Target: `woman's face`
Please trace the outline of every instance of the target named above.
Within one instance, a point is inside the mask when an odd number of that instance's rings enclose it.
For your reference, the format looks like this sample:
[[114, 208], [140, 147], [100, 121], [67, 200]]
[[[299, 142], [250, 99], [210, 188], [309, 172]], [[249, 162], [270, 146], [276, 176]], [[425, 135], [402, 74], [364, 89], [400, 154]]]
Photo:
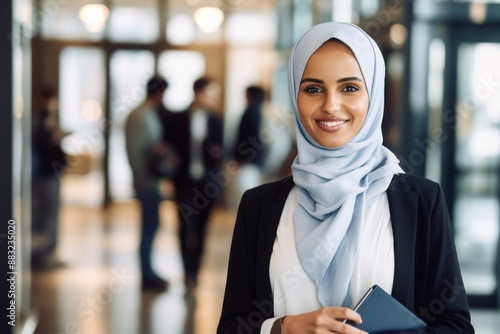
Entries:
[[326, 41], [309, 59], [301, 79], [297, 100], [298, 109], [301, 121], [309, 134], [319, 145], [330, 148], [337, 148], [351, 141], [359, 131], [366, 117], [369, 105], [369, 97], [359, 65], [351, 50], [343, 44], [337, 41]]

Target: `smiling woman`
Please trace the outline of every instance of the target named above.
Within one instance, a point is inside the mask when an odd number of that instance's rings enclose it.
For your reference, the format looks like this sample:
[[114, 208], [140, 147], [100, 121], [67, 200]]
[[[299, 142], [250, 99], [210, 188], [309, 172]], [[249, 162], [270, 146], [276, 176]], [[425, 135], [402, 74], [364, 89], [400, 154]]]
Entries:
[[[313, 27], [300, 38], [291, 53], [288, 70], [290, 94], [295, 108], [295, 123], [298, 154], [292, 165], [292, 177], [249, 190], [242, 197], [234, 231], [223, 308], [217, 333], [303, 334], [322, 333], [365, 334], [355, 326], [363, 320], [369, 327], [369, 317], [362, 318], [352, 308], [373, 285], [377, 284], [427, 324], [418, 333], [473, 333], [466, 296], [455, 251], [450, 221], [440, 185], [423, 178], [404, 174], [395, 155], [382, 145], [382, 120], [384, 112], [385, 63], [377, 44], [359, 27], [346, 23], [327, 22]], [[454, 296], [443, 301], [443, 291], [449, 291], [453, 283]]]

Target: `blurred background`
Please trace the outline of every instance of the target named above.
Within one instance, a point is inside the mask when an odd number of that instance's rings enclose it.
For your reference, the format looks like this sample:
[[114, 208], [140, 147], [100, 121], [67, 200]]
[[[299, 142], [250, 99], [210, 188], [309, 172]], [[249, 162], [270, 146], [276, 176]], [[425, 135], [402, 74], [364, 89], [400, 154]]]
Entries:
[[[16, 224], [16, 327], [8, 326], [2, 333], [183, 333], [214, 334], [220, 313], [231, 236], [240, 194], [250, 186], [244, 170], [230, 173], [211, 218], [199, 285], [193, 295], [186, 297], [177, 238], [177, 223], [171, 185], [167, 180], [161, 185], [166, 199], [161, 206], [161, 229], [155, 241], [154, 263], [161, 275], [171, 283], [168, 291], [157, 293], [141, 291], [137, 254], [140, 219], [124, 143], [124, 123], [128, 113], [144, 100], [146, 82], [155, 72], [165, 77], [170, 85], [164, 97], [164, 107], [174, 111], [186, 109], [192, 100], [192, 83], [203, 74], [218, 80], [222, 88], [218, 111], [224, 125], [225, 164], [231, 162], [240, 119], [245, 108], [245, 88], [257, 84], [266, 90], [259, 136], [265, 148], [264, 165], [258, 172], [261, 183], [287, 176], [295, 151], [286, 73], [289, 53], [296, 39], [312, 25], [331, 20], [356, 23], [368, 32], [380, 46], [386, 61], [386, 110], [383, 127], [385, 145], [395, 152], [406, 172], [425, 176], [442, 184], [453, 221], [457, 249], [477, 333], [498, 333], [500, 322], [500, 242], [500, 1], [432, 0], [32, 0], [9, 0], [0, 2], [0, 69], [0, 99], [4, 110], [0, 114], [0, 140], [2, 147], [0, 210], [5, 227], [9, 219]], [[56, 94], [57, 123], [64, 134], [61, 147], [68, 158], [67, 168], [59, 176], [61, 184], [57, 255], [64, 264], [52, 270], [32, 270], [30, 255], [31, 240], [32, 176], [31, 139], [32, 113], [42, 103], [39, 92], [48, 87]]]

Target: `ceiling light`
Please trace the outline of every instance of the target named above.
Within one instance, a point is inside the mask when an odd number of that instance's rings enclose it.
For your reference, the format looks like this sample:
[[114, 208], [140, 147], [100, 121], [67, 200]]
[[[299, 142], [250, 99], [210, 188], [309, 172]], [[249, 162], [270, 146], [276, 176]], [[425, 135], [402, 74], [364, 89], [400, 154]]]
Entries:
[[406, 41], [407, 40], [408, 32], [405, 26], [401, 24], [398, 23], [391, 26], [389, 33], [391, 41], [395, 44], [399, 46], [403, 45]]
[[469, 14], [470, 18], [473, 22], [477, 24], [481, 24], [485, 22], [486, 17], [487, 13], [487, 4], [485, 3], [474, 2], [470, 4], [469, 10]]
[[93, 100], [86, 100], [82, 106], [82, 112], [85, 119], [92, 122], [96, 121], [100, 118], [102, 114], [102, 110], [100, 105], [97, 101]]
[[218, 8], [214, 7], [204, 7], [196, 10], [193, 15], [195, 21], [202, 32], [208, 33], [215, 32], [219, 27], [222, 23], [224, 19], [224, 15], [222, 11]]
[[109, 9], [105, 5], [99, 4], [89, 4], [82, 7], [79, 12], [79, 18], [84, 24], [87, 30], [91, 32], [99, 32], [104, 30], [105, 24], [109, 16]]

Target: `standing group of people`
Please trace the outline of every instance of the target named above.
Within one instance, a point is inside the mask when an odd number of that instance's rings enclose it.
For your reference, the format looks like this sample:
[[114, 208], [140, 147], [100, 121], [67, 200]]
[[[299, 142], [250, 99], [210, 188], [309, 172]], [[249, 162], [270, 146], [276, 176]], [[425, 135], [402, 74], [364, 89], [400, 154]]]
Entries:
[[[193, 85], [194, 99], [186, 110], [179, 112], [167, 111], [162, 102], [163, 95], [168, 87], [167, 81], [158, 75], [147, 81], [147, 95], [143, 103], [131, 112], [126, 121], [125, 130], [127, 154], [132, 171], [134, 188], [141, 207], [142, 226], [139, 252], [142, 276], [142, 284], [143, 288], [165, 289], [169, 284], [155, 273], [152, 263], [152, 251], [154, 236], [160, 224], [159, 206], [161, 202], [160, 183], [163, 176], [173, 180], [178, 211], [180, 249], [184, 267], [186, 288], [191, 289], [196, 286], [201, 262], [208, 220], [218, 194], [222, 191], [221, 184], [212, 181], [219, 170], [224, 157], [222, 121], [216, 112], [221, 90], [219, 83], [210, 78], [203, 77], [195, 81]], [[254, 135], [260, 123], [259, 117], [263, 96], [263, 89], [253, 86], [247, 94], [251, 100], [243, 128], [252, 131], [244, 136]], [[262, 151], [245, 157], [245, 151], [236, 149], [237, 159], [240, 164], [247, 162], [261, 166]], [[158, 168], [158, 164], [162, 164], [163, 168]]]
[[[162, 178], [168, 178], [173, 181], [178, 211], [180, 248], [185, 272], [185, 283], [188, 290], [196, 286], [203, 252], [203, 247], [210, 213], [221, 190], [221, 184], [213, 182], [213, 178], [218, 172], [224, 157], [222, 121], [216, 112], [220, 97], [220, 84], [211, 78], [203, 77], [193, 83], [193, 101], [186, 110], [179, 112], [168, 111], [163, 105], [163, 96], [169, 85], [165, 79], [155, 75], [147, 82], [145, 100], [130, 113], [125, 124], [126, 152], [132, 172], [134, 190], [141, 207], [141, 233], [139, 249], [140, 268], [143, 289], [167, 289], [168, 283], [155, 272], [152, 260], [152, 254], [155, 235], [160, 225], [160, 205], [163, 199], [160, 188]], [[57, 95], [49, 89], [44, 89], [39, 96], [40, 108], [36, 109], [33, 116], [32, 157], [33, 172], [32, 185], [33, 200], [32, 217], [32, 264], [34, 268], [51, 269], [65, 265], [56, 256], [61, 177], [66, 165], [66, 157], [61, 145], [62, 138], [68, 134], [60, 130], [57, 112]], [[247, 163], [262, 167], [262, 150], [249, 150], [248, 138], [257, 136], [260, 123], [260, 108], [264, 96], [262, 88], [253, 86], [247, 89], [248, 107], [242, 120], [239, 141], [235, 149], [235, 159], [240, 166]]]

